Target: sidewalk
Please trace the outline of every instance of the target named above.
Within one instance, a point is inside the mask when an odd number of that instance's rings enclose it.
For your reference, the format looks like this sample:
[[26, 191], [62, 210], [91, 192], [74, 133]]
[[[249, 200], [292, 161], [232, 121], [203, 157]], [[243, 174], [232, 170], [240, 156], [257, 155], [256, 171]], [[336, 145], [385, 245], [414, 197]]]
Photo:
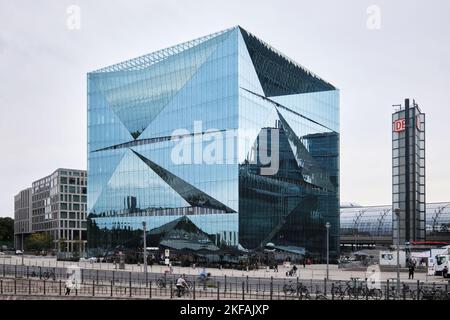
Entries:
[[[56, 258], [30, 257], [24, 257], [24, 265], [33, 266], [50, 267], [67, 267], [75, 265], [83, 269], [100, 270], [113, 270], [135, 272], [143, 272], [143, 266], [125, 264], [125, 269], [120, 269], [112, 263], [69, 262], [61, 261], [56, 261]], [[296, 277], [286, 277], [286, 272], [290, 269], [280, 265], [278, 273], [272, 270], [268, 271], [264, 269], [245, 271], [230, 269], [219, 269], [207, 268], [207, 272], [211, 273], [212, 276], [242, 277], [267, 278], [273, 277], [275, 279], [294, 278]], [[299, 279], [308, 280], [323, 280], [326, 276], [326, 265], [307, 265], [305, 269], [299, 264], [297, 273]], [[329, 265], [329, 276], [330, 280], [340, 280], [347, 281], [353, 278], [365, 279], [367, 276], [365, 271], [353, 271], [342, 269], [338, 269], [338, 265]], [[408, 280], [408, 273], [403, 271], [400, 276], [402, 281], [414, 283], [418, 280], [422, 282], [426, 282], [447, 283], [448, 280], [438, 276], [429, 276], [425, 273], [415, 273], [415, 280]], [[198, 275], [202, 269], [198, 268], [173, 266], [173, 273], [177, 274]], [[13, 256], [9, 257], [0, 257], [0, 264], [21, 265], [23, 259], [19, 256]], [[157, 265], [148, 266], [148, 272], [162, 274], [168, 269], [167, 266]], [[398, 277], [395, 271], [389, 272], [380, 272], [380, 280], [382, 281]]]

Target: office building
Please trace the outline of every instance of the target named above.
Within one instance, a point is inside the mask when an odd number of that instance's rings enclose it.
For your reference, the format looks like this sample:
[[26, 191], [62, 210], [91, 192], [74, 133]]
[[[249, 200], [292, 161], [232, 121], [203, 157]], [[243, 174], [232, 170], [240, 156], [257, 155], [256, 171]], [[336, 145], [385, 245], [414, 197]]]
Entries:
[[268, 244], [280, 247], [288, 247], [312, 256], [324, 257], [326, 253], [326, 222], [330, 223], [330, 253], [337, 258], [339, 249], [339, 90], [335, 87], [242, 28], [236, 27], [88, 73], [88, 244], [91, 250], [135, 249], [142, 245], [142, 221], [147, 223], [149, 242], [155, 234], [156, 244], [177, 250], [223, 252], [231, 248], [243, 252], [262, 249]]
[[85, 170], [63, 169], [58, 169], [51, 174], [32, 183], [32, 187], [22, 191], [15, 197], [15, 230], [16, 248], [21, 248], [21, 243], [22, 233], [27, 235], [39, 232], [49, 235], [53, 243], [53, 250], [58, 253], [61, 258], [72, 257], [74, 253], [81, 255], [85, 252], [87, 235], [86, 234], [87, 184], [87, 175]]
[[31, 194], [32, 196], [31, 188], [27, 188], [22, 190], [16, 195], [14, 197], [14, 247], [18, 250], [25, 249], [25, 241], [26, 237], [30, 234], [32, 229], [31, 222], [32, 213], [31, 210]]

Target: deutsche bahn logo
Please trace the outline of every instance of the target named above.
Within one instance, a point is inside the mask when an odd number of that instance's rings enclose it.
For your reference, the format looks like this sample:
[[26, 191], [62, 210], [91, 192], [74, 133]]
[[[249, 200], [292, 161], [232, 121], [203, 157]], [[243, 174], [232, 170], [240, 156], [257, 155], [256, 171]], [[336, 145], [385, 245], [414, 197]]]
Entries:
[[[396, 132], [400, 132], [404, 131], [406, 127], [406, 123], [405, 119], [400, 119], [393, 122], [393, 131]], [[416, 118], [416, 126], [418, 130], [421, 130], [421, 125], [420, 118], [418, 115]]]
[[405, 119], [399, 119], [394, 122], [394, 132], [401, 132], [405, 130], [405, 128], [406, 124]]

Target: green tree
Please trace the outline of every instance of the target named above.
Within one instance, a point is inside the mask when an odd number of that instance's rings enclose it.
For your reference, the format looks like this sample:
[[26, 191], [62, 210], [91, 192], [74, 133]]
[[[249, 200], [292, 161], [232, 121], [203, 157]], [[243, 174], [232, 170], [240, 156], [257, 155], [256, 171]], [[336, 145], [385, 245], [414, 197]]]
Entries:
[[14, 240], [14, 221], [13, 219], [8, 217], [3, 217], [5, 218], [0, 218], [0, 244], [8, 245], [12, 245], [12, 244]]
[[39, 233], [35, 233], [30, 235], [26, 240], [26, 244], [27, 248], [31, 250], [35, 250], [39, 251], [51, 249], [53, 246], [53, 241], [52, 237], [48, 234], [43, 232]]
[[63, 237], [61, 238], [60, 238], [59, 242], [60, 248], [60, 252], [65, 252], [67, 249], [67, 241], [66, 243], [67, 239]]

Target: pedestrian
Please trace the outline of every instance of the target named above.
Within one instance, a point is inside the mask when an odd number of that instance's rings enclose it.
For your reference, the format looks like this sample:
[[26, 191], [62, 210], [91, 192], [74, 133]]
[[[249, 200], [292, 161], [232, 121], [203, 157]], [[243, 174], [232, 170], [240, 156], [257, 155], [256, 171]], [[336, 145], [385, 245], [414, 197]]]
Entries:
[[448, 268], [449, 267], [445, 266], [442, 273], [444, 278], [447, 278], [448, 274]]
[[304, 259], [302, 260], [303, 266], [303, 268], [306, 268], [306, 260]]
[[294, 263], [294, 265], [292, 269], [291, 276], [296, 276], [297, 275], [297, 271], [298, 269]]
[[410, 263], [409, 268], [409, 279], [414, 279], [414, 275], [415, 267], [414, 263]]
[[278, 265], [279, 264], [275, 263], [274, 268], [274, 272], [278, 272]]
[[70, 295], [70, 292], [73, 286], [73, 283], [71, 278], [67, 279], [67, 280], [65, 284], [66, 290], [65, 295]]

